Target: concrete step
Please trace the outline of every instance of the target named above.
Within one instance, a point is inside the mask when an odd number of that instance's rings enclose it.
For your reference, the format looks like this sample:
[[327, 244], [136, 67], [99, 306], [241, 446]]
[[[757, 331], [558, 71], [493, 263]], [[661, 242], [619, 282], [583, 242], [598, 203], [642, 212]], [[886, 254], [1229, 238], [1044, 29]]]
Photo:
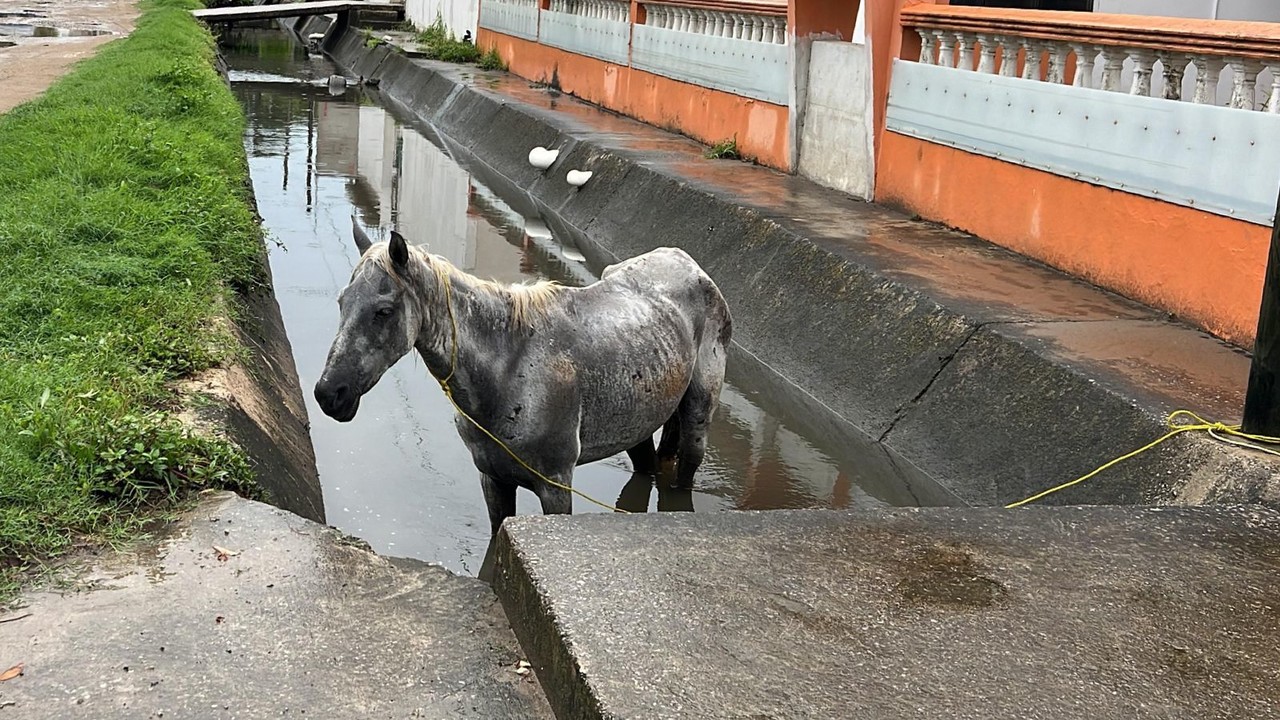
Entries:
[[0, 671], [25, 662], [25, 675], [0, 684], [0, 718], [477, 718], [504, 720], [553, 717], [537, 683], [514, 672], [520, 651], [491, 590], [483, 583], [422, 562], [381, 558], [333, 530], [277, 509], [228, 494], [208, 496], [161, 541], [125, 554], [101, 558], [73, 591], [28, 595], [27, 606], [0, 621]]
[[507, 521], [496, 548], [496, 589], [560, 719], [927, 718], [1177, 719], [1280, 718], [1280, 514], [1258, 507], [1179, 508], [1040, 507], [1013, 511], [994, 509], [932, 509], [879, 512], [792, 511], [516, 518]]

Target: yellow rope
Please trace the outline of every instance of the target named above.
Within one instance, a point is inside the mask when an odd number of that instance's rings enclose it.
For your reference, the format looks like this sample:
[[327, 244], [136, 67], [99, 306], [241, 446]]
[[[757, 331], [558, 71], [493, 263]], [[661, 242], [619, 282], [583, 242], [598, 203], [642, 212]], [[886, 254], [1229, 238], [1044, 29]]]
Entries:
[[1263, 445], [1280, 445], [1280, 438], [1244, 433], [1240, 425], [1229, 425], [1219, 422], [1210, 422], [1188, 410], [1177, 410], [1167, 417], [1166, 424], [1170, 431], [1158, 439], [1141, 448], [1115, 459], [1076, 479], [1059, 485], [1022, 500], [1006, 505], [1005, 508], [1016, 508], [1036, 501], [1054, 493], [1086, 481], [1118, 464], [1150, 450], [1178, 435], [1194, 431], [1206, 431], [1212, 437], [1222, 442], [1279, 456], [1280, 452]]
[[626, 511], [601, 501], [573, 487], [551, 479], [532, 467], [521, 458], [501, 440], [462, 409], [455, 399], [449, 382], [455, 373], [457, 365], [458, 339], [457, 321], [452, 307], [450, 279], [446, 273], [441, 277], [445, 288], [446, 306], [451, 325], [451, 358], [450, 371], [444, 379], [438, 381], [445, 395], [458, 413], [499, 446], [522, 467], [544, 482], [550, 485], [573, 493], [598, 506], [617, 513], [630, 514]]

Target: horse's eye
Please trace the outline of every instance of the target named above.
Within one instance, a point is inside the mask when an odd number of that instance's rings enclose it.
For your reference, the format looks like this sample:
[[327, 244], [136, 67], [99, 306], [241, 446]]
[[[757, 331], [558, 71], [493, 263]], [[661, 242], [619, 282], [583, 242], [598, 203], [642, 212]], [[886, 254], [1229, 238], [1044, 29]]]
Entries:
[[375, 314], [379, 317], [389, 317], [393, 314], [394, 310], [389, 307], [384, 307], [378, 309]]

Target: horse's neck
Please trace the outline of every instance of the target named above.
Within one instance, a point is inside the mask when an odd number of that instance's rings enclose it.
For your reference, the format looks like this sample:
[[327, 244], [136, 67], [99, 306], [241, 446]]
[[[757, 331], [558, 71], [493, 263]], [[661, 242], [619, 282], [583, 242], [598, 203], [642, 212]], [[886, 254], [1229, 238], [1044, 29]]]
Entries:
[[461, 270], [450, 268], [445, 280], [449, 283], [448, 294], [439, 282], [435, 289], [424, 294], [423, 323], [417, 347], [433, 376], [442, 381], [447, 380], [458, 401], [470, 411], [475, 389], [491, 386], [500, 379], [501, 369], [514, 352], [518, 352], [523, 340], [502, 328], [510, 328], [510, 306], [502, 297], [482, 290]]

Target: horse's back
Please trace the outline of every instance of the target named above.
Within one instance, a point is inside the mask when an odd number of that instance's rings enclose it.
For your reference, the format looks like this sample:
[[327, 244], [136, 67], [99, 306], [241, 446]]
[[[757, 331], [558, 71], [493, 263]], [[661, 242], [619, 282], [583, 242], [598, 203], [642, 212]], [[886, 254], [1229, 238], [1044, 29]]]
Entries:
[[601, 275], [601, 282], [625, 285], [642, 295], [665, 298], [675, 301], [684, 300], [687, 310], [697, 310], [705, 323], [715, 331], [714, 337], [722, 344], [727, 344], [731, 334], [732, 322], [726, 301], [712, 279], [688, 253], [677, 247], [661, 247], [606, 267]]

